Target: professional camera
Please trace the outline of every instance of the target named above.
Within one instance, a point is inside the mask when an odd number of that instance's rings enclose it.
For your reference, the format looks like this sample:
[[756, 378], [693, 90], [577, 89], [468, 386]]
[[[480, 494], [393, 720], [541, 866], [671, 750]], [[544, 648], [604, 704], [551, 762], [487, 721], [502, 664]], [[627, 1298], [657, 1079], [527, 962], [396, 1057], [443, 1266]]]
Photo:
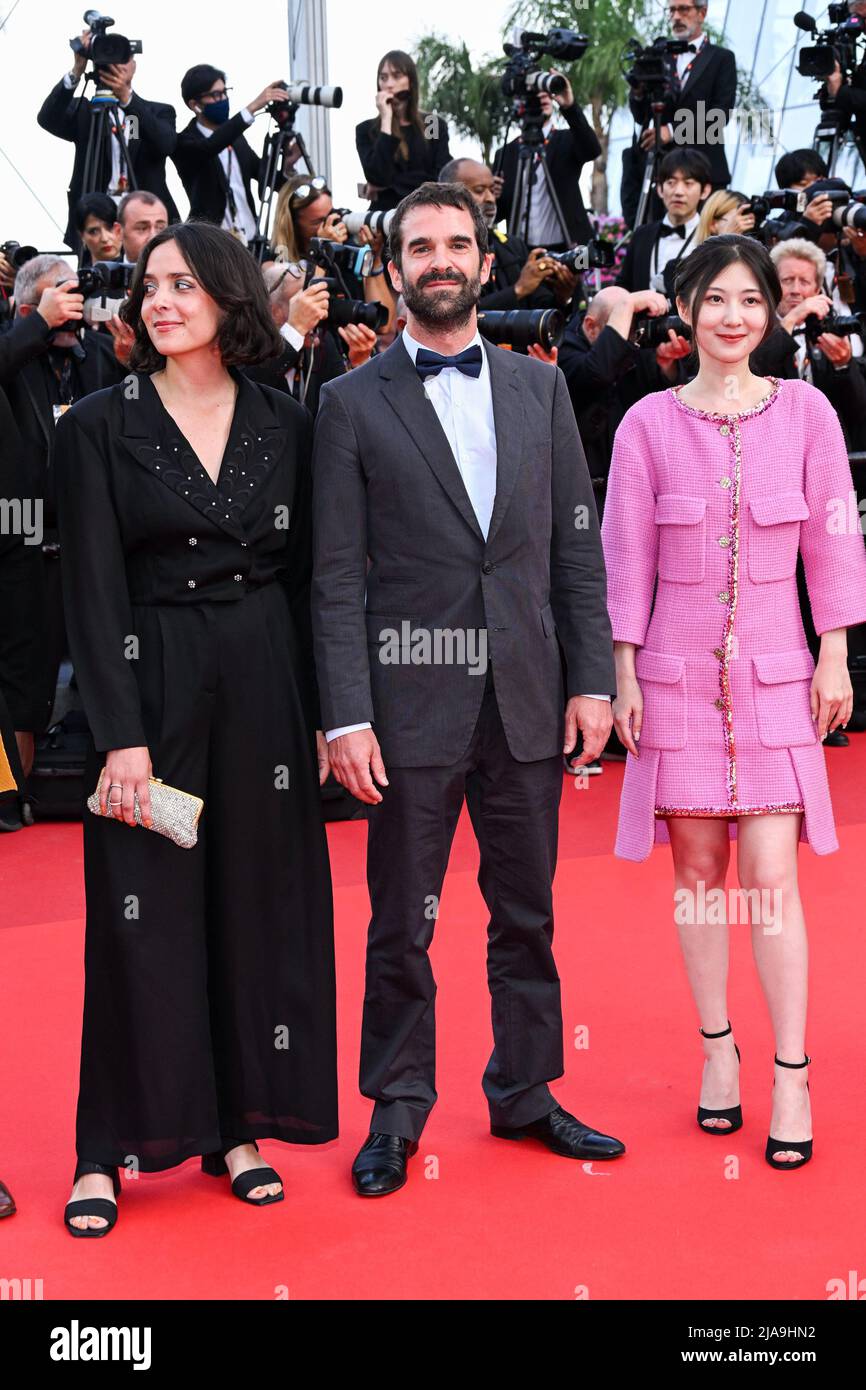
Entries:
[[753, 196], [739, 210], [751, 212], [755, 216], [756, 227], [765, 221], [771, 211], [779, 210], [792, 214], [801, 214], [808, 201], [805, 192], [793, 190], [769, 190], [765, 194]]
[[819, 33], [816, 18], [803, 10], [794, 15], [794, 22], [797, 27], [813, 35], [816, 40], [816, 45], [802, 48], [798, 56], [798, 71], [801, 75], [822, 81], [833, 73], [838, 59], [842, 75], [850, 78], [857, 63], [856, 47], [857, 41], [866, 31], [866, 26], [861, 18], [850, 15], [847, 0], [828, 5], [828, 19], [834, 27]]
[[866, 228], [866, 191], [852, 192], [851, 188], [839, 178], [827, 178], [817, 180], [805, 191], [806, 205], [820, 198], [827, 198], [833, 206], [831, 216], [821, 226], [822, 232], [834, 232], [846, 227], [861, 229]]
[[659, 346], [667, 343], [670, 330], [687, 339], [691, 339], [691, 329], [676, 313], [663, 316], [651, 316], [645, 311], [634, 316], [630, 337], [630, 341], [639, 348], [656, 350]]
[[374, 232], [380, 231], [387, 237], [395, 210], [355, 212], [347, 209], [339, 209], [342, 219], [350, 235], [357, 236], [363, 226], [368, 226]]
[[598, 238], [590, 240], [586, 245], [573, 247], [561, 253], [545, 253], [545, 259], [559, 263], [576, 274], [589, 269], [601, 268], [610, 269], [615, 265], [615, 248], [612, 242]]
[[671, 94], [672, 59], [691, 50], [691, 44], [686, 40], [677, 40], [659, 36], [645, 47], [635, 38], [630, 40], [625, 51], [625, 60], [632, 64], [624, 76], [631, 88], [642, 88], [650, 100], [662, 100]]
[[382, 331], [388, 318], [388, 311], [383, 303], [353, 299], [349, 293], [343, 275], [343, 270], [351, 268], [345, 264], [345, 252], [353, 253], [364, 252], [371, 256], [369, 248], [342, 245], [323, 238], [311, 238], [307, 255], [307, 265], [304, 282], [305, 290], [314, 280], [318, 284], [325, 283], [329, 291], [329, 310], [326, 322], [333, 329], [352, 324], [367, 326], [377, 333]]
[[477, 314], [478, 330], [485, 339], [495, 345], [505, 345], [517, 350], [524, 350], [531, 345], [538, 345], [548, 352], [559, 345], [565, 333], [565, 315], [556, 308], [529, 310], [486, 310], [479, 308]]
[[285, 101], [268, 103], [265, 109], [280, 128], [293, 122], [294, 113], [297, 106], [305, 104], [316, 105], [332, 108], [338, 108], [342, 105], [343, 95], [342, 88], [338, 86], [316, 86], [306, 83], [287, 83], [279, 80], [274, 85], [285, 90], [286, 94]]
[[79, 36], [69, 41], [70, 48], [77, 54], [87, 52], [96, 70], [116, 64], [123, 64], [129, 62], [134, 54], [142, 53], [142, 40], [131, 40], [118, 33], [107, 33], [108, 28], [115, 23], [113, 18], [104, 16], [95, 10], [88, 10], [83, 14], [84, 21], [90, 32], [89, 48], [86, 49]]
[[[371, 247], [351, 242], [340, 243], [332, 241], [328, 241], [332, 256], [331, 265], [339, 266], [342, 272], [361, 277], [368, 275], [372, 269], [373, 253]], [[334, 212], [345, 222], [344, 215], [348, 210], [335, 208]], [[317, 242], [327, 240], [322, 238], [313, 238]]]
[[[84, 296], [83, 314], [85, 323], [91, 327], [110, 320], [126, 299], [135, 268], [135, 264], [122, 261], [104, 261], [79, 269], [76, 273], [78, 291]], [[66, 324], [61, 331], [68, 331], [80, 325]]]
[[536, 98], [543, 92], [554, 96], [566, 90], [566, 79], [560, 74], [550, 73], [534, 66], [539, 63], [542, 54], [547, 54], [561, 62], [573, 62], [579, 60], [589, 47], [590, 38], [570, 29], [556, 28], [545, 34], [520, 29], [515, 36], [516, 41], [502, 46], [509, 60], [502, 78], [501, 85], [503, 93], [520, 101], [527, 97]]
[[16, 241], [6, 241], [0, 245], [0, 251], [17, 271], [20, 267], [39, 254], [37, 248], [29, 245], [22, 245]]
[[863, 326], [859, 317], [851, 315], [842, 315], [833, 311], [821, 320], [814, 314], [809, 315], [803, 324], [793, 330], [793, 336], [804, 336], [807, 344], [814, 345], [819, 337], [825, 333], [837, 336], [847, 336], [858, 335], [865, 342]]

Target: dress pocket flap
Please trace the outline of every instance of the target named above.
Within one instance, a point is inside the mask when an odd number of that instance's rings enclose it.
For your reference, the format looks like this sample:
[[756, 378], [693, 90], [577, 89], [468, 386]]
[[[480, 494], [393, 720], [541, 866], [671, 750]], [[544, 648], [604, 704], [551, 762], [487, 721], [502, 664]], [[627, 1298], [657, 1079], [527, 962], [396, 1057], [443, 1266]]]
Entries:
[[673, 684], [681, 679], [684, 669], [684, 659], [680, 657], [651, 651], [642, 648], [636, 653], [635, 668], [637, 679], [645, 678], [667, 684]]
[[786, 522], [809, 519], [810, 511], [805, 497], [802, 492], [785, 493], [751, 498], [749, 504], [751, 513], [756, 523], [761, 526], [768, 526]]
[[770, 684], [811, 679], [815, 670], [815, 660], [807, 647], [798, 650], [752, 656], [758, 680], [765, 684]]
[[661, 494], [656, 497], [655, 520], [656, 524], [695, 524], [701, 521], [705, 515], [707, 504], [707, 498], [670, 494]]

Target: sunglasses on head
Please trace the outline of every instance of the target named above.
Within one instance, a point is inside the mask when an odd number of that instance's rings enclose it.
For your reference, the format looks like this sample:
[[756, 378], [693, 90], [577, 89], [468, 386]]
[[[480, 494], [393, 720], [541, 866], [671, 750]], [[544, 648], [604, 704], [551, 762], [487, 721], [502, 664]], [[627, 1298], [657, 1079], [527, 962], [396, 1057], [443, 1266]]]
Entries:
[[289, 197], [290, 206], [294, 207], [302, 203], [311, 201], [327, 190], [326, 180], [322, 176], [317, 176], [298, 186]]

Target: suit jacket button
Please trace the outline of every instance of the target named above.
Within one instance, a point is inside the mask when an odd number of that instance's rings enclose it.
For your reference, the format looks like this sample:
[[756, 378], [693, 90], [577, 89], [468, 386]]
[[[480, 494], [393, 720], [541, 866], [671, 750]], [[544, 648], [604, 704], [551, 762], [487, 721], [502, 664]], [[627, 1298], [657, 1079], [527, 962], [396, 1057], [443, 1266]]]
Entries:
[[487, 561], [483, 562], [482, 567], [482, 572], [486, 574], [491, 573], [495, 567], [492, 561]]

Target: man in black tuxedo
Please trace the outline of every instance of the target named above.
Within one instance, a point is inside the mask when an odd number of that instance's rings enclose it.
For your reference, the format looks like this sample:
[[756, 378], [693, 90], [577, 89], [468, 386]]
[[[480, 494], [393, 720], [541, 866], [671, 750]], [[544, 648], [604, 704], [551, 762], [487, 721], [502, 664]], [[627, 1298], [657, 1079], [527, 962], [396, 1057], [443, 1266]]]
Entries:
[[[737, 82], [736, 59], [734, 53], [710, 42], [704, 31], [709, 0], [671, 0], [668, 7], [673, 38], [688, 43], [694, 50], [670, 59], [672, 91], [662, 115], [661, 139], [668, 152], [684, 145], [701, 149], [709, 161], [712, 190], [728, 187], [731, 177], [725, 150], [723, 130], [736, 103]], [[623, 214], [628, 224], [634, 224], [646, 162], [654, 143], [654, 130], [648, 94], [638, 87], [632, 90], [628, 103], [635, 120], [642, 127], [640, 138], [625, 157], [621, 195]], [[651, 209], [651, 215], [658, 216], [658, 204]]]
[[[19, 270], [15, 284], [16, 321], [39, 318], [40, 352], [29, 354], [28, 360], [3, 382], [24, 448], [27, 495], [39, 500], [43, 509], [42, 578], [44, 600], [41, 648], [44, 659], [41, 696], [50, 714], [60, 662], [67, 653], [58, 561], [59, 553], [53, 467], [54, 433], [57, 420], [73, 402], [122, 380], [126, 370], [116, 355], [111, 336], [86, 328], [79, 334], [73, 331], [61, 332], [46, 325], [41, 312], [45, 290], [64, 286], [66, 293], [57, 301], [62, 304], [82, 299], [72, 294], [77, 278], [65, 261], [44, 254], [29, 261]], [[80, 307], [71, 312], [70, 322], [81, 319]]]
[[230, 117], [225, 73], [206, 63], [188, 69], [182, 80], [181, 91], [184, 103], [195, 115], [178, 137], [174, 161], [190, 202], [190, 217], [206, 219], [230, 231], [247, 244], [254, 237], [257, 218], [251, 184], [259, 178], [261, 159], [248, 144], [245, 135], [259, 111], [271, 102], [285, 100], [285, 91], [272, 83], [234, 116]]
[[[131, 187], [118, 141], [112, 137], [103, 151], [103, 162], [93, 187], [84, 187], [85, 162], [93, 108], [88, 98], [73, 96], [88, 63], [90, 35], [86, 30], [82, 36], [83, 51], [75, 54], [73, 67], [49, 93], [37, 116], [38, 125], [50, 133], [75, 144], [75, 154], [68, 194], [69, 217], [65, 235], [66, 244], [78, 252], [80, 241], [72, 211], [82, 195], [94, 192], [108, 193], [118, 199]], [[165, 178], [165, 161], [174, 151], [177, 138], [174, 107], [166, 104], [146, 101], [133, 91], [132, 83], [137, 64], [133, 58], [128, 62], [100, 70], [100, 84], [112, 92], [118, 104], [136, 186], [159, 196], [168, 210], [171, 221], [179, 220], [178, 211], [168, 191]]]
[[616, 283], [631, 291], [652, 289], [665, 294], [673, 302], [673, 282], [679, 263], [695, 249], [701, 206], [711, 192], [708, 160], [701, 151], [675, 150], [665, 156], [660, 165], [658, 190], [665, 212], [664, 218], [634, 229]]
[[[565, 220], [567, 235], [565, 239], [538, 162], [533, 158], [529, 226], [522, 218], [519, 225], [512, 225], [511, 214], [519, 161], [520, 137], [515, 137], [496, 153], [493, 166], [497, 177], [497, 222], [507, 218], [508, 235], [522, 238], [530, 248], [541, 246], [551, 251], [561, 251], [572, 245], [585, 243], [593, 233], [584, 205], [579, 181], [584, 165], [600, 156], [601, 148], [598, 138], [575, 100], [570, 83], [566, 83], [565, 89], [553, 97], [546, 93], [538, 94], [543, 116], [547, 167]], [[566, 130], [553, 130], [555, 102], [567, 124]]]
[[314, 643], [322, 712], [334, 775], [368, 806], [368, 884], [372, 902], [361, 1049], [360, 1091], [375, 1101], [370, 1134], [355, 1161], [352, 1178], [360, 1196], [382, 1196], [400, 1187], [434, 1101], [434, 983], [428, 955], [456, 822], [466, 798], [481, 853], [479, 883], [490, 912], [487, 959], [495, 1047], [482, 1080], [494, 1136], [535, 1139], [571, 1158], [614, 1158], [625, 1146], [579, 1122], [560, 1107], [546, 1084], [563, 1073], [560, 987], [552, 950], [552, 891], [564, 751], [583, 733], [582, 765], [599, 755], [612, 724], [608, 697], [616, 688], [604, 566], [590, 481], [566, 386], [560, 370], [482, 342], [475, 319], [480, 289], [490, 272], [486, 225], [471, 195], [459, 185], [426, 183], [399, 203], [389, 233], [389, 275], [406, 302], [407, 326], [386, 352], [322, 389], [314, 449]]
[[[272, 262], [262, 267], [262, 273], [269, 296], [272, 316], [283, 340], [283, 352], [280, 357], [245, 369], [246, 374], [255, 380], [291, 395], [305, 405], [314, 417], [317, 413], [321, 388], [326, 382], [342, 375], [349, 369], [334, 336], [326, 327], [329, 304], [329, 291], [321, 278], [304, 290], [302, 273], [293, 274], [286, 264]], [[376, 338], [372, 330], [365, 330], [370, 335], [369, 351], [375, 346]]]

